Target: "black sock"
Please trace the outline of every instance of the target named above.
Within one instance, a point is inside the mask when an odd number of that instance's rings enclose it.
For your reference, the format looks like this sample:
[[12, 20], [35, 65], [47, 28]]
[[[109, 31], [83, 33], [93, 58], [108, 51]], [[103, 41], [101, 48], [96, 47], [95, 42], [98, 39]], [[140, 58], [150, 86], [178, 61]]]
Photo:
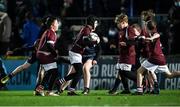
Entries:
[[49, 78], [48, 89], [49, 91], [53, 90], [53, 87], [58, 76], [58, 70], [56, 69], [53, 69], [49, 70], [51, 74], [51, 76]]
[[121, 81], [119, 78], [116, 78], [114, 86], [112, 90], [115, 91], [116, 91]]
[[75, 75], [76, 74], [74, 77], [70, 86], [70, 88], [74, 88], [75, 90], [76, 86], [81, 78], [83, 74], [82, 67], [84, 66], [80, 63], [76, 63], [72, 65], [74, 66], [72, 67], [74, 67], [76, 71]]
[[89, 88], [88, 87], [84, 87], [85, 91], [86, 89], [89, 90]]
[[65, 77], [61, 79], [64, 79], [66, 81], [68, 81], [74, 78], [76, 74], [77, 73], [73, 73], [68, 75]]
[[10, 74], [8, 76], [11, 80], [13, 76], [13, 74]]
[[123, 72], [128, 72], [126, 71], [120, 71], [119, 73], [121, 77], [122, 85], [123, 83], [124, 90], [128, 90], [127, 91], [129, 90], [128, 80], [125, 76]]
[[41, 85], [45, 87], [46, 88], [45, 86], [48, 82], [51, 75], [50, 71], [46, 71], [44, 75], [44, 77], [41, 83]]
[[123, 72], [122, 72], [124, 76], [132, 80], [136, 83], [137, 81], [137, 74], [135, 72], [131, 71], [125, 71]]
[[85, 86], [83, 91], [86, 92], [90, 93], [88, 92], [90, 92], [90, 88], [86, 87]]
[[158, 82], [154, 82], [154, 86], [155, 88], [159, 88], [159, 86]]

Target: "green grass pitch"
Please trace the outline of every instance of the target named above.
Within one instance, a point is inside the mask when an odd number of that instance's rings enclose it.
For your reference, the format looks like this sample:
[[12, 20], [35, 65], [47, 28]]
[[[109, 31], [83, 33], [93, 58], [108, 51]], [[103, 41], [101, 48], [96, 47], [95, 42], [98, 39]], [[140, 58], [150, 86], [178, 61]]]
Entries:
[[77, 92], [81, 95], [77, 96], [69, 96], [65, 95], [68, 93], [66, 91], [62, 94], [59, 96], [43, 96], [45, 97], [39, 96], [33, 96], [33, 91], [0, 91], [0, 106], [180, 106], [180, 90], [161, 90], [161, 91], [160, 95], [150, 95], [146, 94], [141, 96], [129, 95], [120, 95], [120, 94], [115, 96], [109, 95], [106, 93], [109, 91], [105, 90], [92, 90], [90, 94], [88, 95], [82, 95], [80, 90]]

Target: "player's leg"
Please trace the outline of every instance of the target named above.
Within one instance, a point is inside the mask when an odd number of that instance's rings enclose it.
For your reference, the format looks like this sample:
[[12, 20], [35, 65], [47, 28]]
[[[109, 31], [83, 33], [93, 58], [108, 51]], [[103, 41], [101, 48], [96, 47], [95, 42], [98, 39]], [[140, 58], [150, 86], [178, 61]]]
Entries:
[[[56, 93], [58, 94], [63, 93], [63, 92], [67, 86], [71, 83], [71, 80], [66, 81], [62, 82], [62, 85], [59, 81], [65, 80], [63, 77], [62, 79], [58, 79], [58, 83], [56, 80], [57, 92]], [[71, 65], [68, 71], [67, 77], [69, 75], [75, 74], [74, 73], [76, 72], [72, 65]]]
[[129, 94], [130, 92], [130, 91], [128, 83], [128, 79], [124, 74], [124, 72], [129, 72], [131, 71], [120, 70], [119, 75], [120, 73], [121, 79], [121, 81], [123, 85], [124, 89], [121, 93], [122, 94]]
[[137, 93], [135, 94], [140, 95], [144, 94], [143, 93], [143, 88], [142, 84], [143, 76], [144, 73], [147, 73], [147, 71], [154, 72], [155, 72], [155, 71], [159, 66], [160, 65], [156, 65], [151, 63], [147, 60], [146, 60], [142, 63], [141, 67], [137, 70]]
[[1, 83], [5, 84], [6, 83], [10, 80], [8, 79], [10, 79], [20, 72], [30, 67], [32, 65], [30, 63], [26, 62], [25, 63], [19, 66], [13, 71], [9, 74], [3, 78], [1, 79]]
[[137, 76], [136, 71], [132, 70], [130, 71], [126, 71], [122, 72], [123, 75], [129, 79], [133, 80], [136, 84], [137, 78]]
[[48, 79], [49, 81], [48, 82], [48, 86], [47, 95], [52, 96], [58, 96], [58, 94], [56, 94], [52, 91], [53, 89], [53, 87], [57, 78], [58, 78], [58, 69], [56, 68], [52, 69], [51, 69], [48, 71], [50, 75]]
[[2, 78], [6, 76], [7, 74], [6, 69], [1, 59], [0, 60], [0, 78]]
[[39, 84], [41, 83], [44, 77], [44, 73], [45, 71], [41, 65], [39, 68], [39, 70], [38, 75], [36, 83]]
[[171, 78], [180, 77], [180, 71], [175, 71], [169, 72], [171, 71], [166, 71], [165, 73], [167, 78]]
[[50, 76], [50, 72], [49, 71], [45, 71], [44, 74], [44, 76], [41, 83], [37, 86], [35, 91], [41, 95], [39, 96], [45, 96], [44, 90], [45, 86], [45, 85], [47, 82]]
[[71, 94], [75, 94], [75, 88], [78, 82], [81, 77], [83, 72], [82, 71], [82, 55], [78, 53], [75, 53], [71, 51], [69, 51], [69, 57], [70, 61], [74, 68], [75, 69], [75, 73], [72, 73], [63, 78], [57, 80], [57, 85], [58, 83], [60, 88], [61, 86], [61, 85], [67, 81], [71, 80], [72, 78], [73, 80], [71, 84], [70, 91], [70, 92], [67, 93], [71, 95]]
[[117, 77], [116, 77], [114, 85], [112, 89], [111, 90], [110, 89], [108, 93], [112, 95], [116, 95], [117, 94], [117, 90], [119, 85], [121, 82], [121, 77], [118, 71]]
[[62, 84], [63, 84], [73, 79], [74, 79], [77, 74], [76, 71], [75, 72], [68, 75], [62, 78], [56, 80], [56, 83], [59, 88], [58, 90], [61, 90]]
[[90, 69], [91, 69], [93, 65], [92, 64], [92, 59], [88, 59], [84, 64], [83, 66], [83, 70], [84, 84], [84, 89], [82, 93], [84, 94], [88, 94], [90, 90], [89, 88], [90, 86], [90, 82], [91, 76]]
[[144, 72], [143, 76], [144, 74], [144, 76], [142, 84], [143, 88], [143, 92], [146, 94], [148, 94], [152, 92], [154, 87], [153, 88], [154, 82], [152, 76], [150, 72], [151, 71], [147, 71], [145, 72]]
[[76, 72], [71, 73], [68, 75], [60, 79], [57, 79], [56, 83], [59, 88], [58, 92], [59, 90], [60, 92], [62, 85], [63, 84], [67, 82], [67, 81], [72, 80], [71, 85], [69, 89], [68, 95], [78, 95], [74, 92], [75, 90], [75, 88], [82, 75], [82, 64], [80, 63], [75, 63], [77, 64], [73, 64], [74, 70]]
[[[65, 88], [71, 83], [71, 79], [70, 81], [67, 81], [61, 85], [61, 91], [65, 90]], [[68, 71], [68, 74], [67, 75], [71, 74], [76, 72], [74, 68], [72, 67], [74, 66], [71, 66]]]
[[47, 83], [48, 86], [47, 89], [48, 87], [47, 92], [48, 90], [47, 94], [47, 95], [51, 95], [52, 94], [52, 96], [57, 96], [57, 94], [52, 93], [51, 94], [53, 87], [53, 86], [55, 82], [56, 78], [57, 80], [58, 74], [57, 63], [55, 62], [51, 62], [53, 63], [41, 64], [44, 70], [45, 70], [44, 77], [41, 83], [36, 89], [37, 92], [41, 93], [42, 96], [44, 96], [44, 89], [47, 87], [45, 87]]
[[77, 84], [81, 78], [83, 74], [83, 70], [82, 69], [83, 67], [82, 63], [74, 63], [73, 66], [76, 72], [74, 76], [71, 84], [69, 90], [68, 95], [78, 95], [75, 93], [75, 89]]
[[147, 71], [146, 70], [142, 65], [137, 71], [137, 94], [143, 94], [143, 88], [142, 84], [143, 78], [143, 73]]
[[36, 96], [40, 95], [40, 93], [36, 91], [36, 88], [41, 84], [44, 77], [44, 72], [45, 72], [42, 66], [40, 64], [38, 73], [37, 77], [36, 84], [34, 92], [34, 95], [38, 95]]
[[148, 77], [150, 88], [150, 93], [153, 94], [159, 94], [160, 92], [159, 85], [157, 80], [157, 76], [156, 76], [155, 72], [151, 72], [150, 70]]
[[[2, 61], [1, 60], [0, 58], [0, 79], [2, 79], [2, 78], [7, 76], [6, 68], [5, 67]], [[0, 91], [2, 89], [6, 89], [6, 84], [4, 84], [0, 82]]]

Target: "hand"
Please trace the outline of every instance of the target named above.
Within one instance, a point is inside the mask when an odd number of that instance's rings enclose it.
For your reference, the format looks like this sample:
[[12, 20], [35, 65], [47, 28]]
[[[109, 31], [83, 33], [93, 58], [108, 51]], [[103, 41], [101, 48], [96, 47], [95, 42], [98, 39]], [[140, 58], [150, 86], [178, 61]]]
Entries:
[[145, 42], [152, 42], [153, 40], [154, 39], [148, 37], [144, 39], [147, 41]]
[[138, 38], [142, 39], [146, 39], [146, 37], [145, 36], [141, 36]]
[[119, 44], [122, 46], [127, 46], [125, 42], [120, 42]]
[[116, 45], [112, 44], [110, 45], [110, 49], [116, 48]]
[[108, 38], [103, 36], [102, 39], [104, 43], [107, 43], [109, 41]]
[[92, 61], [92, 65], [96, 65], [98, 63], [96, 62], [98, 61], [94, 60]]

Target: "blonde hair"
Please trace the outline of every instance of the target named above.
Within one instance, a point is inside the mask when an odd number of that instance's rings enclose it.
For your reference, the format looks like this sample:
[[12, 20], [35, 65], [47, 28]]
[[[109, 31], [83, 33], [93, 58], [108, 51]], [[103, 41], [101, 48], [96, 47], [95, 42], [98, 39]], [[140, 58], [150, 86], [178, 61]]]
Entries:
[[115, 23], [126, 22], [128, 23], [128, 16], [125, 14], [119, 14], [121, 15], [116, 15], [115, 19]]
[[154, 19], [155, 15], [155, 12], [154, 14], [153, 10], [150, 9], [146, 11], [142, 11], [141, 13], [141, 17], [143, 17], [142, 21], [143, 20], [146, 21]]

